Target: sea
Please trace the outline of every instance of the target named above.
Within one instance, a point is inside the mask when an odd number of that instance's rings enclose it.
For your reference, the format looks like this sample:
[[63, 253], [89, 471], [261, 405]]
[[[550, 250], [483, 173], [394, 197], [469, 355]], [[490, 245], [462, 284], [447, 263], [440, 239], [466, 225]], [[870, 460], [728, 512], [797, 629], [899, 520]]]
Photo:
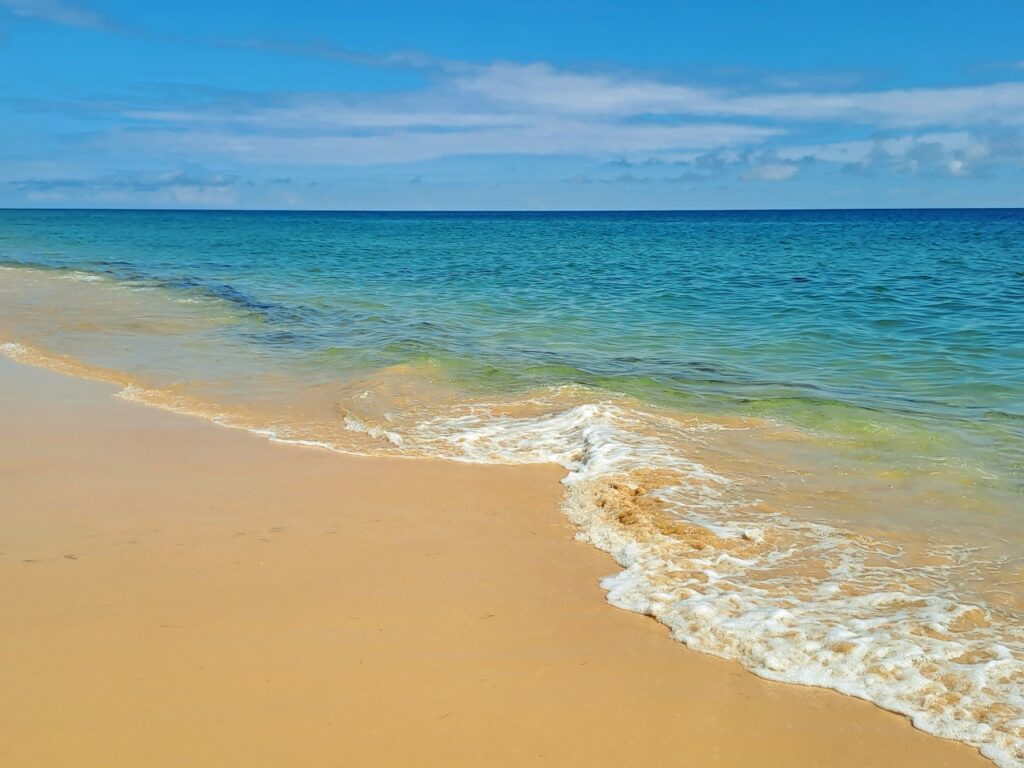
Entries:
[[563, 511], [578, 536], [614, 557], [602, 585], [612, 605], [656, 618], [682, 645], [732, 660], [767, 679], [830, 688], [906, 715], [922, 730], [977, 746], [1002, 768], [1024, 766], [1024, 209], [697, 212], [418, 213], [0, 210], [0, 351], [16, 360], [115, 383], [120, 396], [286, 441], [352, 454], [435, 458], [493, 464], [557, 464], [564, 468]]

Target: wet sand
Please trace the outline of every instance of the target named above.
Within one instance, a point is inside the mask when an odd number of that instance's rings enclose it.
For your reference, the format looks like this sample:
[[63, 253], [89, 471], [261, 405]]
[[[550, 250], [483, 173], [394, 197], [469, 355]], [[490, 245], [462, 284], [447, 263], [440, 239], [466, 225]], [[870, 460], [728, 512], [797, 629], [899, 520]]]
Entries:
[[110, 385], [0, 361], [0, 766], [211, 766], [833, 766], [990, 766], [973, 749], [915, 731], [906, 719], [832, 692], [765, 682], [732, 663], [694, 653], [670, 639], [663, 625], [607, 605], [597, 579], [616, 570], [608, 557], [577, 541], [558, 508], [562, 470], [556, 467], [483, 467], [431, 461], [356, 458], [291, 446], [114, 398]]

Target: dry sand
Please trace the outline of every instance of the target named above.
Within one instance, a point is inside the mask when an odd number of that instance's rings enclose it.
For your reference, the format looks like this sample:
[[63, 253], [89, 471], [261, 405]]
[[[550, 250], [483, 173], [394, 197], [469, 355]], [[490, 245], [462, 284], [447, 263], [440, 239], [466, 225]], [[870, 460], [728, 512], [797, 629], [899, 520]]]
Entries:
[[903, 718], [831, 692], [764, 682], [734, 664], [688, 651], [652, 620], [607, 606], [597, 580], [616, 569], [606, 556], [577, 541], [558, 510], [560, 469], [553, 467], [481, 467], [442, 462], [355, 458], [291, 446], [112, 398], [113, 387], [0, 361], [0, 767], [88, 767], [433, 766], [989, 766], [974, 750], [918, 732]]

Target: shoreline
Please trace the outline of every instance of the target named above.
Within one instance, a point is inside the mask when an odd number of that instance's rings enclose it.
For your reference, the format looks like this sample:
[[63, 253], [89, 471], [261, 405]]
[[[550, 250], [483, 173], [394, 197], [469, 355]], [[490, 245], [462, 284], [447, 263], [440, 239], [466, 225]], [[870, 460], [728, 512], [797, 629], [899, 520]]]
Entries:
[[655, 620], [609, 607], [597, 581], [616, 569], [609, 556], [575, 540], [559, 508], [561, 468], [551, 466], [485, 466], [435, 460], [355, 457], [273, 442], [248, 433], [113, 398], [115, 388], [0, 359], [4, 509], [0, 527], [3, 602], [0, 651], [9, 662], [0, 674], [0, 715], [11, 735], [0, 745], [0, 762], [15, 765], [424, 765], [616, 764], [990, 766], [973, 748], [916, 731], [907, 719], [832, 691], [768, 682], [729, 662], [680, 647]]

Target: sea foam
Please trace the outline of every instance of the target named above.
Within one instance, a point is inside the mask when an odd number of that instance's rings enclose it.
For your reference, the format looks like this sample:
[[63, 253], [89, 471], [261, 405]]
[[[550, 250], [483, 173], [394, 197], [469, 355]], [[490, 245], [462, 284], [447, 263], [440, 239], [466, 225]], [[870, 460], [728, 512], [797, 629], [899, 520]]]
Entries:
[[907, 715], [920, 730], [972, 744], [1003, 768], [1024, 766], [1024, 634], [1013, 618], [957, 599], [957, 586], [976, 566], [976, 552], [967, 547], [933, 545], [925, 562], [907, 564], [901, 545], [819, 522], [812, 522], [746, 497], [742, 485], [686, 457], [681, 448], [719, 425], [685, 423], [610, 402], [589, 403], [538, 416], [512, 417], [489, 414], [486, 408], [422, 421], [406, 435], [405, 446], [465, 461], [488, 463], [554, 462], [566, 468], [564, 509], [582, 539], [611, 554], [622, 569], [601, 581], [611, 605], [651, 616], [667, 626], [675, 639], [696, 650], [737, 661], [767, 679], [831, 688]]
[[923, 731], [969, 743], [1003, 768], [1024, 767], [1024, 636], [1017, 618], [957, 599], [957, 589], [977, 568], [977, 553], [967, 547], [933, 545], [928, 560], [907, 565], [900, 545], [791, 513], [748, 494], [743, 482], [691, 458], [705, 439], [733, 428], [711, 421], [668, 417], [620, 400], [598, 400], [584, 388], [557, 388], [515, 401], [424, 408], [411, 419], [390, 418], [380, 424], [343, 411], [342, 429], [371, 437], [379, 449], [355, 449], [343, 440], [286, 423], [257, 422], [203, 401], [127, 382], [119, 373], [93, 369], [20, 343], [4, 343], [0, 351], [12, 359], [121, 385], [120, 397], [177, 412], [201, 416], [223, 426], [246, 429], [271, 440], [349, 453], [437, 457], [476, 463], [515, 464], [556, 463], [567, 469], [563, 507], [581, 539], [610, 554], [622, 569], [601, 581], [611, 605], [654, 617], [690, 648], [736, 661], [764, 678], [833, 689], [906, 715]]

